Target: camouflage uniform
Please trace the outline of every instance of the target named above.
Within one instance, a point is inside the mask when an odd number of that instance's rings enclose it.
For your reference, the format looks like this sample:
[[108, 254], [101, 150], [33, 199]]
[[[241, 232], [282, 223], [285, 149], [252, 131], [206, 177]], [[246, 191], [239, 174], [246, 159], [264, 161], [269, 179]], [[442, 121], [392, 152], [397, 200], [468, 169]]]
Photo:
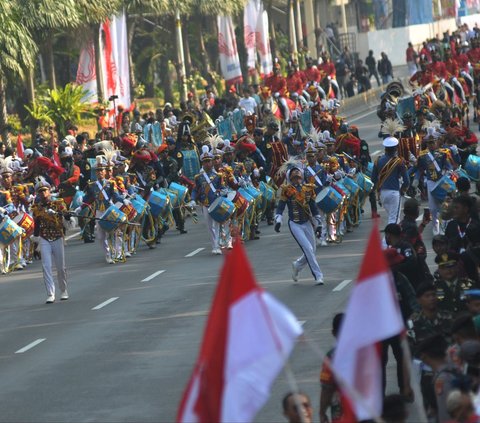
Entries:
[[437, 289], [437, 296], [439, 300], [439, 307], [443, 309], [455, 314], [467, 310], [464, 297], [464, 291], [475, 288], [475, 282], [467, 278], [457, 278], [452, 282], [448, 282], [441, 279], [436, 279], [434, 282]]
[[453, 315], [450, 311], [441, 309], [437, 311], [436, 315], [433, 319], [429, 319], [424, 313], [423, 311], [413, 313], [411, 316], [415, 338], [417, 344], [432, 335], [437, 334], [442, 335], [450, 344], [451, 338], [451, 326], [453, 319]]

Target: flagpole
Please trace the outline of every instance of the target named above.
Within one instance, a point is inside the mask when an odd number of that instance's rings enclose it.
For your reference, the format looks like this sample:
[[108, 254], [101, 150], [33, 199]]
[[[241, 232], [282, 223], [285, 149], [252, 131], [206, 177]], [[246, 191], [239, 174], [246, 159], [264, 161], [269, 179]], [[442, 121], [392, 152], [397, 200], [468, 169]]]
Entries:
[[179, 83], [180, 87], [180, 97], [182, 101], [186, 101], [187, 97], [186, 83], [185, 80], [186, 75], [184, 53], [183, 44], [182, 27], [179, 9], [176, 9], [175, 14], [176, 39], [177, 42], [178, 64], [180, 71], [180, 79]]

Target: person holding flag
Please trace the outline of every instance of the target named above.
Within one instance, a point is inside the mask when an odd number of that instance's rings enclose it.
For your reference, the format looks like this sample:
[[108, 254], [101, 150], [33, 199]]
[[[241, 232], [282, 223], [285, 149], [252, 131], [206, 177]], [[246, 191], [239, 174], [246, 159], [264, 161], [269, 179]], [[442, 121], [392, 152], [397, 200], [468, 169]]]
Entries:
[[289, 216], [288, 225], [293, 237], [297, 242], [303, 252], [302, 256], [292, 263], [292, 278], [296, 283], [298, 280], [298, 274], [303, 267], [308, 264], [317, 285], [324, 285], [324, 277], [319, 265], [315, 254], [316, 250], [316, 243], [314, 227], [321, 225], [322, 220], [315, 202], [315, 185], [303, 183], [304, 174], [302, 164], [289, 160], [278, 171], [285, 174], [287, 183], [281, 186], [281, 190], [280, 199], [277, 207], [275, 219], [275, 231], [280, 233], [280, 228], [282, 221], [282, 214], [287, 206]]

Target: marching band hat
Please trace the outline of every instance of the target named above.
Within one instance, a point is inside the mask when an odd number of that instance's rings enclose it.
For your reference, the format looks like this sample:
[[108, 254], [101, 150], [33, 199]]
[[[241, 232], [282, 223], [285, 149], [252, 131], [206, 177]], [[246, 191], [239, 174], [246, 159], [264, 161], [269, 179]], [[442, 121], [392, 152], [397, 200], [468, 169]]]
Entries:
[[394, 147], [398, 146], [399, 142], [397, 138], [393, 137], [390, 136], [390, 137], [385, 138], [382, 143], [384, 147], [391, 148], [389, 147]]
[[202, 153], [200, 156], [200, 160], [201, 162], [214, 159], [212, 154], [209, 150], [209, 148], [207, 145], [203, 145], [205, 146], [202, 146]]
[[429, 282], [421, 282], [416, 291], [416, 297], [418, 298], [422, 297], [425, 293], [433, 291], [436, 292], [437, 288], [436, 287], [433, 283]]
[[36, 192], [38, 192], [45, 189], [51, 189], [51, 185], [43, 178], [42, 178], [36, 183], [34, 188]]
[[100, 170], [105, 169], [108, 165], [107, 159], [106, 157], [102, 155], [98, 155], [97, 157], [96, 155], [96, 162], [94, 167], [96, 170]]
[[458, 255], [455, 253], [451, 252], [447, 252], [439, 255], [435, 258], [435, 262], [440, 266], [438, 267], [451, 267], [457, 264], [458, 260]]

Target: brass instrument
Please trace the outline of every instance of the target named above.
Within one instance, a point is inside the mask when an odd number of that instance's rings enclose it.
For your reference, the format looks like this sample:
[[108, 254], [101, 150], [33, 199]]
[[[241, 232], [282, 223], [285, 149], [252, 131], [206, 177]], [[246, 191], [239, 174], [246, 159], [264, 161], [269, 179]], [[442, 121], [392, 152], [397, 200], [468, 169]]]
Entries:
[[197, 143], [202, 143], [208, 136], [211, 129], [215, 128], [215, 124], [210, 117], [206, 112], [202, 112], [202, 116], [191, 128], [191, 134]]

